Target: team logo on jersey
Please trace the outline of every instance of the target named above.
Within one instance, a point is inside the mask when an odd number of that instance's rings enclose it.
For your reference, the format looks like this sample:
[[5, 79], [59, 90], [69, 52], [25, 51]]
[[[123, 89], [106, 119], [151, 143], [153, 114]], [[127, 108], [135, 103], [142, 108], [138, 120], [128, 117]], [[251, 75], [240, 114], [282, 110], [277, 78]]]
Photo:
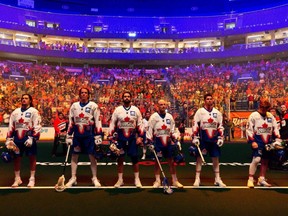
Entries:
[[270, 123], [272, 123], [272, 118], [268, 117], [270, 118], [267, 118], [267, 122]]
[[135, 111], [130, 111], [130, 115], [132, 116], [136, 116], [136, 115]]
[[169, 125], [171, 124], [171, 120], [170, 119], [166, 119], [166, 124], [170, 124]]
[[31, 114], [32, 113], [29, 112], [25, 113], [25, 117], [28, 118], [32, 117], [31, 116]]
[[217, 118], [217, 113], [213, 113], [213, 118]]
[[86, 107], [85, 110], [86, 113], [90, 113], [91, 109], [90, 107]]

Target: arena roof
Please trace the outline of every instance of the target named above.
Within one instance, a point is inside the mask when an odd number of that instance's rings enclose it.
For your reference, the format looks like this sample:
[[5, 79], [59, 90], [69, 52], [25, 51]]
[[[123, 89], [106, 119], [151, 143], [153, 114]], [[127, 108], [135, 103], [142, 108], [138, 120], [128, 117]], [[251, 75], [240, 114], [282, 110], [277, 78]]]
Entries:
[[0, 0], [1, 3], [13, 6], [19, 6], [23, 8], [32, 8], [36, 10], [52, 12], [96, 15], [117, 16], [161, 16], [167, 17], [174, 16], [187, 16], [220, 15], [234, 13], [239, 13], [251, 11], [260, 10], [285, 4], [288, 4], [288, 0], [107, 0], [32, 0]]

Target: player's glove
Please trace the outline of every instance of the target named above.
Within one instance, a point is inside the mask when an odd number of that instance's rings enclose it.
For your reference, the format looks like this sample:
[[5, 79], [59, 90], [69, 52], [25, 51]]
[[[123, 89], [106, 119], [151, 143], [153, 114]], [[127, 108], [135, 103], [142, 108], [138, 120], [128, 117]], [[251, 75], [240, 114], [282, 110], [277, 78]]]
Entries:
[[33, 137], [32, 136], [28, 136], [28, 138], [24, 143], [25, 146], [27, 147], [31, 147], [33, 143]]
[[68, 146], [73, 144], [73, 136], [72, 135], [68, 135], [67, 134], [66, 139], [65, 141]]
[[200, 145], [200, 141], [199, 138], [195, 137], [194, 137], [192, 141], [192, 142], [195, 146], [199, 146]]
[[224, 143], [223, 140], [224, 139], [218, 139], [217, 144], [219, 147], [222, 147]]
[[96, 135], [98, 136], [94, 136], [94, 141], [96, 146], [102, 144], [102, 139], [101, 135]]

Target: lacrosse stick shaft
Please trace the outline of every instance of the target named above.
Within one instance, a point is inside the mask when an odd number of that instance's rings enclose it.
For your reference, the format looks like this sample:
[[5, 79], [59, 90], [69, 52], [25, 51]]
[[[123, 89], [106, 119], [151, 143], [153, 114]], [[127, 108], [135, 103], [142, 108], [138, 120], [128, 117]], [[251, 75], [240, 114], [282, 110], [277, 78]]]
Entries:
[[167, 178], [166, 177], [163, 170], [160, 162], [156, 152], [154, 148], [153, 151], [154, 155], [159, 167], [161, 172], [163, 176], [163, 178]]
[[201, 150], [198, 144], [197, 147], [197, 148], [200, 156], [203, 164], [206, 164], [206, 162], [204, 158]]
[[62, 173], [64, 176], [66, 168], [66, 163], [67, 165], [70, 150], [71, 145], [68, 145], [67, 151], [64, 163], [63, 173]]

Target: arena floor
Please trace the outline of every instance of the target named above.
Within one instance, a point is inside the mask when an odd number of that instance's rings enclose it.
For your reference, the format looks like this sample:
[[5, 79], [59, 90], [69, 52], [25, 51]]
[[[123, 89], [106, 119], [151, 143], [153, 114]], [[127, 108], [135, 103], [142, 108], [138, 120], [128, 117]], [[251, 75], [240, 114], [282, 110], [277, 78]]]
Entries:
[[[0, 162], [0, 197], [3, 208], [1, 215], [9, 214], [22, 215], [127, 215], [177, 215], [259, 215], [286, 215], [288, 209], [287, 205], [288, 189], [288, 172], [281, 170], [268, 170], [267, 177], [274, 187], [268, 188], [255, 187], [253, 190], [246, 187], [250, 157], [250, 149], [248, 145], [243, 143], [231, 143], [223, 145], [221, 163], [221, 176], [228, 188], [221, 188], [213, 186], [214, 178], [210, 159], [207, 158], [208, 165], [204, 166], [201, 175], [201, 187], [197, 188], [192, 187], [195, 174], [195, 159], [188, 155], [189, 144], [183, 144], [184, 151], [186, 156], [186, 161], [177, 167], [179, 181], [184, 185], [184, 189], [174, 189], [174, 193], [170, 195], [163, 194], [163, 189], [152, 189], [154, 179], [153, 172], [153, 161], [149, 160], [141, 161], [140, 174], [143, 188], [138, 189], [133, 186], [133, 178], [132, 167], [128, 160], [124, 172], [124, 180], [125, 184], [123, 188], [116, 189], [112, 187], [117, 179], [116, 166], [113, 160], [100, 160], [98, 167], [98, 176], [103, 187], [98, 189], [91, 186], [91, 174], [88, 159], [85, 155], [80, 157], [80, 163], [78, 169], [78, 185], [59, 193], [54, 190], [54, 186], [62, 173], [62, 164], [64, 156], [52, 158], [50, 154], [52, 143], [39, 143], [39, 155], [37, 161], [36, 188], [30, 189], [24, 186], [28, 183], [29, 174], [27, 157], [23, 159], [22, 174], [23, 186], [16, 189], [10, 187], [13, 180], [13, 164]], [[65, 176], [67, 182], [70, 177], [70, 167], [68, 166]], [[163, 165], [165, 174], [169, 177], [168, 168], [164, 160]]]

